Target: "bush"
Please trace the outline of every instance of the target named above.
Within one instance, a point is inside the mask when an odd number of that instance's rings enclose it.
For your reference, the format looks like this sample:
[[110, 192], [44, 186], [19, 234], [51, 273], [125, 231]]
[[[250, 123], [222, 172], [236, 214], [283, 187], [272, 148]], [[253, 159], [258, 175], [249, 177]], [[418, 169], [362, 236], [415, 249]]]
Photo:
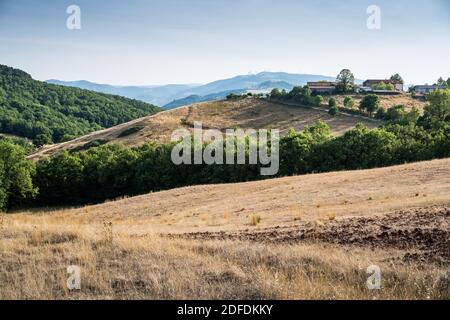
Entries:
[[315, 106], [316, 106], [320, 107], [322, 104], [324, 100], [323, 96], [319, 95], [317, 95], [316, 97], [315, 95], [314, 102]]
[[387, 117], [385, 110], [383, 108], [379, 108], [376, 113], [375, 116], [375, 118], [382, 120], [385, 120]]
[[328, 104], [329, 108], [336, 107], [337, 107], [337, 102], [335, 98], [330, 98], [328, 102]]
[[120, 133], [118, 137], [120, 138], [128, 136], [138, 132], [145, 128], [143, 127], [145, 126], [134, 126], [136, 127], [131, 127], [127, 129]]
[[360, 108], [361, 110], [365, 110], [370, 114], [371, 114], [376, 111], [379, 107], [380, 100], [378, 96], [375, 94], [368, 94], [361, 100], [360, 104]]
[[353, 98], [348, 96], [346, 98], [345, 96], [344, 102], [344, 106], [348, 108], [353, 108], [355, 103]]
[[40, 147], [44, 145], [51, 144], [52, 142], [52, 138], [47, 134], [39, 134], [33, 139], [33, 143], [36, 147]]
[[231, 93], [227, 95], [226, 98], [228, 100], [237, 100], [243, 98], [243, 97], [244, 96], [233, 93]]
[[330, 108], [329, 109], [328, 113], [333, 116], [337, 115], [338, 111], [339, 111], [337, 107], [335, 106], [334, 106]]

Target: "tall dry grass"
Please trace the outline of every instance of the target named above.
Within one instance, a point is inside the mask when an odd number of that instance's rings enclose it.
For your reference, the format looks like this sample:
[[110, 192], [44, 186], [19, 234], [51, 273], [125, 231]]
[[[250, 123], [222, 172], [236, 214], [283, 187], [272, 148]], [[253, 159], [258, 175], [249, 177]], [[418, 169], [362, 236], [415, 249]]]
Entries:
[[[449, 299], [450, 295], [444, 268], [431, 265], [406, 264], [399, 260], [386, 259], [396, 256], [397, 252], [339, 247], [317, 244], [287, 245], [270, 245], [254, 243], [223, 241], [198, 241], [169, 239], [150, 233], [139, 237], [123, 231], [122, 227], [106, 222], [93, 225], [69, 225], [49, 223], [50, 217], [40, 224], [7, 218], [0, 228], [0, 299], [375, 299]], [[380, 265], [382, 272], [382, 290], [371, 291], [366, 288], [366, 268], [373, 264]], [[67, 268], [70, 264], [81, 267], [81, 290], [71, 291], [67, 289]]]

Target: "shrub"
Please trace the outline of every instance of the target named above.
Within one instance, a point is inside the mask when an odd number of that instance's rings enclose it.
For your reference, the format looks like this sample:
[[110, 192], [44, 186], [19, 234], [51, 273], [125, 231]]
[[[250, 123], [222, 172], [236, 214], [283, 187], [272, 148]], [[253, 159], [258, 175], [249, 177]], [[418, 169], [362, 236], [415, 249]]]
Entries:
[[231, 93], [227, 95], [226, 98], [228, 100], [237, 100], [242, 98], [243, 96], [233, 93]]
[[334, 106], [330, 108], [328, 112], [331, 116], [333, 116], [337, 115], [338, 111], [338, 108], [335, 106]]
[[336, 107], [337, 105], [336, 99], [334, 98], [330, 98], [328, 102], [328, 104], [329, 108]]
[[125, 137], [131, 135], [140, 131], [145, 127], [141, 126], [134, 126], [136, 127], [131, 127], [127, 129], [120, 133], [118, 137], [120, 138]]
[[353, 108], [355, 103], [353, 98], [348, 96], [346, 98], [345, 96], [344, 102], [344, 106], [348, 108]]
[[314, 97], [315, 102], [314, 100], [316, 106], [320, 107], [322, 104], [324, 100], [323, 96], [319, 95], [318, 95]]
[[375, 116], [375, 118], [382, 120], [386, 119], [386, 113], [384, 109], [383, 108], [379, 108], [376, 113]]
[[379, 107], [380, 100], [378, 96], [375, 94], [368, 94], [370, 95], [366, 95], [361, 101], [360, 104], [360, 108], [361, 110], [365, 110], [370, 114], [371, 114], [376, 111]]

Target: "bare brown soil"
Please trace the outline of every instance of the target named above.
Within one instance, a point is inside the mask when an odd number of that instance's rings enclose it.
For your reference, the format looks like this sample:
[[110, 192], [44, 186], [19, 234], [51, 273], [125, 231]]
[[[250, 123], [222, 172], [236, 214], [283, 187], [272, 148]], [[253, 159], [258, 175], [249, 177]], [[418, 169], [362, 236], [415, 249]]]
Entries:
[[252, 229], [247, 229], [240, 231], [203, 232], [189, 233], [178, 235], [169, 235], [169, 237], [177, 237], [200, 240], [232, 240], [280, 243], [322, 242], [348, 246], [353, 246], [377, 248], [393, 248], [405, 250], [404, 260], [418, 259], [422, 261], [431, 261], [450, 265], [450, 204], [440, 206], [435, 206], [396, 211], [385, 215], [368, 217], [348, 218], [327, 221], [319, 223], [301, 223], [294, 226], [283, 227], [277, 226], [258, 230]]

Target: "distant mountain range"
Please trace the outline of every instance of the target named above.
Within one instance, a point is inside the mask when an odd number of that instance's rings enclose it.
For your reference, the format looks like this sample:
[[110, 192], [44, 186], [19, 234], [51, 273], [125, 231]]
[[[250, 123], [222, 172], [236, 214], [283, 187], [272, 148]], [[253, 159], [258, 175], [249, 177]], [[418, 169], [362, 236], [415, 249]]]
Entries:
[[196, 102], [215, 100], [224, 98], [228, 93], [241, 93], [250, 90], [268, 90], [275, 88], [290, 90], [293, 86], [304, 85], [309, 81], [317, 81], [321, 80], [334, 81], [335, 77], [319, 75], [301, 74], [294, 74], [282, 72], [262, 72], [257, 74], [243, 75], [216, 81], [204, 85], [190, 84], [173, 84], [158, 86], [116, 86], [105, 84], [99, 84], [83, 80], [79, 81], [73, 81], [47, 80], [48, 83], [81, 88], [109, 94], [115, 94], [161, 106], [167, 109], [177, 107]]

